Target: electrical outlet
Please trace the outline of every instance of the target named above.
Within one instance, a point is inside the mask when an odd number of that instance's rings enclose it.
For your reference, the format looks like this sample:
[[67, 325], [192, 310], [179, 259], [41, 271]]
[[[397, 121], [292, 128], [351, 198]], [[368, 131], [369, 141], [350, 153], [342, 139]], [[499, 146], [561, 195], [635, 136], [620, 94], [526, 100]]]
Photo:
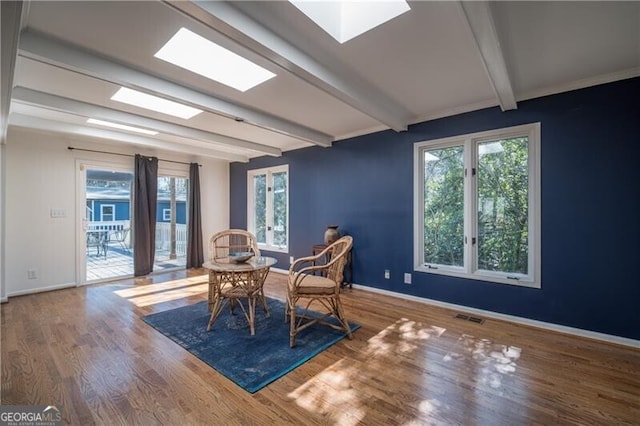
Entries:
[[66, 214], [65, 209], [61, 208], [51, 208], [50, 211], [50, 217], [53, 218], [57, 219], [66, 217]]
[[384, 278], [386, 279], [390, 279], [390, 271], [387, 269], [385, 269], [384, 274]]
[[292, 256], [290, 256], [289, 262], [290, 264], [294, 263], [294, 257]]
[[412, 282], [412, 278], [411, 273], [404, 273], [404, 283], [407, 284], [411, 284]]
[[37, 279], [37, 270], [33, 269], [29, 269], [28, 271], [27, 269], [27, 279]]

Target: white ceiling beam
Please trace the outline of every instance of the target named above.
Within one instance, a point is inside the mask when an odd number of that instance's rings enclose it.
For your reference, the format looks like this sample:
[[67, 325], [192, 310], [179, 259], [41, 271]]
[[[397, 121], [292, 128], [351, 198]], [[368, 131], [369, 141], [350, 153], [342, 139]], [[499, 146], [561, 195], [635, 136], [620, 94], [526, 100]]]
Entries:
[[17, 54], [20, 35], [22, 16], [26, 14], [27, 2], [17, 1], [2, 1], [0, 4], [0, 28], [1, 34], [0, 41], [0, 143], [5, 143], [13, 85]]
[[165, 1], [166, 4], [181, 12], [186, 16], [206, 26], [245, 48], [255, 53], [288, 72], [370, 117], [397, 131], [406, 131], [412, 114], [401, 105], [384, 94], [377, 88], [337, 64], [326, 66], [264, 26], [258, 23], [225, 1], [194, 1], [190, 2], [178, 1]]
[[502, 111], [517, 109], [517, 104], [501, 46], [494, 22], [490, 4], [486, 1], [463, 1], [458, 3], [465, 21], [468, 25], [477, 47], [486, 71], [495, 93], [499, 101]]
[[239, 149], [245, 149], [272, 156], [281, 156], [282, 152], [279, 148], [274, 147], [188, 127], [155, 119], [137, 115], [101, 106], [45, 93], [21, 87], [16, 87], [13, 92], [13, 98], [23, 103], [40, 106], [59, 111], [67, 112], [84, 117], [98, 119], [151, 129], [164, 133], [207, 142], [214, 144], [227, 145]]
[[334, 137], [261, 111], [227, 101], [177, 84], [134, 69], [93, 54], [70, 44], [43, 36], [26, 30], [21, 34], [19, 45], [19, 55], [115, 84], [137, 89], [187, 104], [255, 126], [326, 147], [331, 146]]
[[240, 155], [231, 154], [209, 149], [205, 147], [189, 146], [188, 152], [185, 152], [185, 144], [180, 144], [158, 140], [142, 136], [127, 134], [109, 130], [45, 119], [28, 115], [11, 113], [9, 124], [13, 126], [62, 133], [72, 134], [115, 141], [167, 151], [225, 160], [230, 161], [248, 162], [248, 158]]

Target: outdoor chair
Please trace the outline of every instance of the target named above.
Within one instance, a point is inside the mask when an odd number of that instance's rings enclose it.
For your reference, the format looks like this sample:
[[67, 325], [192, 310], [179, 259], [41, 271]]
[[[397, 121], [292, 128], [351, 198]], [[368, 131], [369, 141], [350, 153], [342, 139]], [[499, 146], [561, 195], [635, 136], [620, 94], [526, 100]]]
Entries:
[[[290, 324], [290, 346], [294, 347], [296, 343], [296, 337], [299, 332], [314, 324], [319, 323], [345, 332], [350, 340], [352, 338], [350, 326], [345, 318], [340, 296], [341, 285], [343, 281], [344, 266], [353, 241], [351, 236], [344, 236], [316, 255], [300, 258], [294, 261], [289, 270], [285, 318]], [[319, 315], [310, 311], [312, 304], [325, 309]], [[296, 306], [300, 300], [305, 300], [304, 309], [297, 311]], [[331, 258], [326, 264], [316, 265], [317, 260]]]
[[108, 232], [100, 230], [87, 230], [86, 233], [86, 240], [87, 254], [90, 247], [96, 247], [96, 256], [103, 256], [106, 260], [107, 256], [108, 244], [107, 237], [108, 239]]
[[129, 252], [130, 250], [128, 246], [128, 241], [130, 230], [130, 228], [118, 229], [120, 230], [111, 231], [109, 238], [109, 242], [115, 242], [119, 244], [125, 251]]

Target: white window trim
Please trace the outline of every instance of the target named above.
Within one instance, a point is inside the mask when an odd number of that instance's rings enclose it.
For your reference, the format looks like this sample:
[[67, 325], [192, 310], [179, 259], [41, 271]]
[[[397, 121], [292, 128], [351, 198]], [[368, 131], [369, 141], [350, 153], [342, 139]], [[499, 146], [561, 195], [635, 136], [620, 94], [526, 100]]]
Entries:
[[116, 219], [116, 209], [115, 204], [101, 204], [100, 207], [100, 221], [105, 221], [104, 218], [105, 213], [104, 212], [104, 208], [107, 207], [111, 207], [112, 209], [112, 215], [111, 213], [112, 219], [108, 221], [115, 221]]
[[[540, 122], [517, 126], [428, 141], [414, 143], [414, 271], [421, 272], [535, 288], [541, 288], [541, 240], [540, 236], [541, 224], [540, 171]], [[476, 144], [484, 141], [528, 135], [529, 193], [529, 253], [528, 275], [509, 274], [500, 272], [477, 270], [476, 265], [477, 244], [465, 244], [463, 267], [438, 265], [436, 270], [423, 262], [424, 238], [424, 161], [422, 153], [425, 149], [434, 149], [454, 145], [465, 145], [464, 154], [465, 168], [475, 160]], [[469, 175], [465, 177], [464, 196], [464, 232], [466, 236], [476, 235], [476, 221], [472, 220], [475, 209], [475, 200], [476, 180]]]
[[171, 219], [171, 209], [169, 208], [163, 208], [163, 221], [170, 221]]
[[258, 247], [262, 250], [284, 253], [288, 253], [289, 237], [290, 230], [289, 225], [289, 214], [290, 210], [289, 197], [289, 169], [287, 164], [279, 166], [256, 169], [247, 171], [247, 229], [255, 235], [256, 231], [253, 229], [255, 221], [254, 195], [253, 178], [259, 175], [267, 175], [267, 185], [272, 185], [272, 179], [271, 175], [275, 173], [286, 172], [287, 180], [287, 189], [286, 193], [287, 213], [286, 221], [287, 233], [287, 238], [285, 246], [277, 246], [272, 244], [273, 240], [273, 205], [273, 196], [267, 196], [266, 208], [267, 210], [267, 221], [266, 226], [272, 229], [267, 231], [267, 243], [258, 243]]

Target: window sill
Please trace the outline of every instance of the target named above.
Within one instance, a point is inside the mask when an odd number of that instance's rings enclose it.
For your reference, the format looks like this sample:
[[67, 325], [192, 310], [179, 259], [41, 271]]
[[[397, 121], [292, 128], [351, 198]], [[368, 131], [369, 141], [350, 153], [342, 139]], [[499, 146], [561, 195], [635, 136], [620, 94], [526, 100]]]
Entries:
[[435, 269], [422, 265], [414, 267], [415, 272], [448, 276], [492, 283], [504, 284], [530, 288], [541, 289], [541, 284], [537, 281], [523, 278], [517, 279], [513, 279], [480, 272], [473, 273], [469, 273], [461, 271], [456, 271], [448, 269]]
[[258, 244], [258, 248], [262, 251], [276, 252], [279, 253], [288, 253], [288, 249], [286, 246], [284, 247], [270, 246], [266, 245]]

